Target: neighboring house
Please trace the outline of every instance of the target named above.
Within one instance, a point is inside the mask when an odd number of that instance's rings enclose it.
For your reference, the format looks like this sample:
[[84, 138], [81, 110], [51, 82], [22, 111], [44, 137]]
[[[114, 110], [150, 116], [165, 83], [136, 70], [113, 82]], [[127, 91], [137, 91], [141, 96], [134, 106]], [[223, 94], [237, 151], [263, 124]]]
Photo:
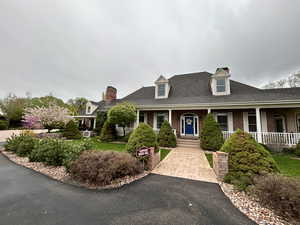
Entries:
[[87, 119], [94, 118], [97, 111], [106, 111], [112, 106], [120, 102], [127, 101], [136, 104], [137, 108], [137, 120], [136, 125], [140, 122], [148, 123], [155, 130], [159, 130], [164, 120], [168, 120], [176, 133], [177, 137], [198, 137], [202, 127], [204, 116], [211, 112], [222, 128], [225, 138], [228, 138], [233, 132], [239, 128], [251, 133], [259, 142], [267, 144], [285, 144], [292, 145], [296, 144], [300, 137], [300, 88], [270, 89], [261, 89], [244, 84], [238, 82], [230, 79], [231, 74], [228, 68], [218, 68], [214, 74], [203, 72], [179, 75], [176, 75], [168, 79], [161, 76], [155, 81], [154, 86], [144, 87], [121, 99], [117, 99], [117, 90], [112, 87], [108, 87], [104, 100], [97, 102], [88, 102], [87, 107], [86, 115], [81, 115]]

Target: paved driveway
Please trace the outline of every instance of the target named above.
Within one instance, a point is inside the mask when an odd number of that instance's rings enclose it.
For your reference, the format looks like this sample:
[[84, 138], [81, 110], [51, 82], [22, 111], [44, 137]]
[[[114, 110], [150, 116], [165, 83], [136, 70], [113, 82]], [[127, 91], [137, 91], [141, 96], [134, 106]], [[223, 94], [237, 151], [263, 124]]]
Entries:
[[217, 183], [216, 176], [212, 168], [211, 168], [203, 150], [199, 148], [191, 148], [177, 147], [170, 152], [163, 161], [161, 161], [159, 165], [154, 169], [153, 173], [162, 175], [171, 176], [196, 180]]
[[111, 224], [116, 225], [143, 225], [147, 224], [160, 225], [227, 225], [255, 224], [239, 212], [223, 194], [217, 184], [196, 181], [152, 174], [145, 178], [122, 188], [116, 190], [96, 191], [92, 191], [74, 187], [57, 182], [28, 169], [18, 166], [10, 162], [0, 154], [0, 224], [3, 225], [55, 225], [107, 225]]

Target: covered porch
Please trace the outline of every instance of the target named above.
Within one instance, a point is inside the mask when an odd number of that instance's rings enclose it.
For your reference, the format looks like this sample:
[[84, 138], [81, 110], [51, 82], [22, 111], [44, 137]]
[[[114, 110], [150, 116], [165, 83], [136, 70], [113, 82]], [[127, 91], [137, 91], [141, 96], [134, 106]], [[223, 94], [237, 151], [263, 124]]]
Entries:
[[137, 119], [135, 126], [142, 121], [148, 124], [157, 132], [158, 132], [164, 120], [168, 120], [177, 137], [194, 139], [199, 137], [203, 125], [203, 121], [206, 115], [210, 112], [214, 115], [215, 119], [219, 124], [223, 132], [224, 139], [229, 138], [237, 129], [241, 129], [250, 133], [260, 143], [268, 145], [273, 145], [292, 146], [297, 144], [300, 139], [300, 108], [296, 107], [253, 107], [245, 107], [235, 108], [231, 106], [227, 108], [213, 108], [187, 109], [147, 110], [137, 109]]
[[78, 116], [74, 116], [72, 117], [79, 121], [79, 129], [82, 131], [91, 131], [95, 129], [96, 127], [96, 116], [92, 115], [82, 115]]

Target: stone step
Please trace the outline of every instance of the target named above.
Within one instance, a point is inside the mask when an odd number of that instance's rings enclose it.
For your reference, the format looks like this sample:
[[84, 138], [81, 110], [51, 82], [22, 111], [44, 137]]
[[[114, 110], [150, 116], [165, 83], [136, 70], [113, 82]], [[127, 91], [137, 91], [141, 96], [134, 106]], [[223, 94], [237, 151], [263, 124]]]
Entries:
[[180, 147], [195, 147], [199, 148], [200, 147], [200, 143], [177, 143], [177, 146]]
[[199, 150], [200, 146], [201, 145], [190, 145], [178, 144], [177, 147], [184, 148], [198, 148]]
[[199, 144], [200, 142], [200, 140], [196, 140], [184, 139], [177, 139], [177, 143], [192, 143]]

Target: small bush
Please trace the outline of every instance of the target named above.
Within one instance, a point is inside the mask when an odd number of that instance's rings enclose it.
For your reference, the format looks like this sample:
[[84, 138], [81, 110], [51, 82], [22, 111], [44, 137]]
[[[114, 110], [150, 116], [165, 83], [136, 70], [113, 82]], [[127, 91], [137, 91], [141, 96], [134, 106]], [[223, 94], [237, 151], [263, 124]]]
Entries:
[[299, 143], [297, 145], [294, 153], [295, 155], [300, 157], [300, 140]]
[[45, 139], [41, 140], [37, 143], [29, 156], [29, 160], [32, 162], [43, 162], [48, 165], [55, 166], [61, 166], [63, 163], [65, 152], [66, 151], [70, 149], [70, 145], [68, 145], [65, 141], [57, 139]]
[[300, 220], [300, 181], [293, 178], [284, 177], [280, 175], [267, 175], [265, 176], [261, 176], [254, 179], [255, 186], [254, 187], [254, 192], [262, 204], [267, 207], [271, 208], [277, 212], [280, 215], [285, 218], [290, 218], [288, 219], [296, 220], [299, 224]]
[[8, 128], [8, 124], [9, 126], [8, 121], [4, 120], [0, 120], [0, 130], [7, 130]]
[[70, 169], [70, 167], [73, 162], [78, 159], [80, 155], [83, 151], [88, 150], [90, 149], [90, 145], [87, 141], [86, 143], [78, 144], [73, 144], [68, 146], [64, 151], [62, 164], [67, 170], [68, 172]]
[[296, 148], [291, 148], [293, 147], [289, 148], [283, 148], [282, 151], [284, 153], [291, 154], [295, 154], [296, 150]]
[[254, 175], [259, 175], [263, 173], [267, 173], [278, 172], [279, 170], [272, 156], [263, 146], [256, 142], [254, 138], [249, 134], [238, 129], [224, 144], [220, 150], [229, 153], [229, 159], [228, 163], [229, 167], [229, 172], [226, 176], [225, 181], [234, 184], [242, 189], [246, 187], [252, 183], [252, 179]]
[[38, 140], [34, 137], [28, 135], [24, 135], [20, 141], [17, 147], [16, 154], [21, 157], [24, 157], [29, 156]]
[[215, 151], [219, 150], [222, 146], [224, 142], [224, 140], [222, 132], [219, 125], [215, 120], [212, 114], [208, 114], [204, 120], [203, 125], [203, 127], [200, 135], [201, 143], [201, 147], [205, 150], [210, 150]]
[[25, 139], [27, 140], [27, 139], [32, 136], [30, 136], [24, 133], [19, 134], [21, 135], [16, 135], [14, 134], [10, 137], [6, 139], [6, 144], [4, 146], [5, 150], [10, 151], [16, 153], [18, 149], [21, 142]]
[[113, 124], [111, 124], [107, 121], [106, 120], [103, 126], [101, 131], [100, 140], [103, 142], [110, 142], [114, 140], [116, 136], [116, 132], [115, 125]]
[[80, 131], [79, 130], [77, 125], [74, 120], [70, 120], [66, 125], [65, 129], [63, 129], [63, 134], [62, 132], [63, 137], [67, 138], [68, 139], [80, 139], [82, 136]]
[[134, 130], [130, 137], [126, 146], [126, 150], [134, 156], [136, 155], [136, 151], [142, 147], [154, 147], [156, 151], [158, 148], [156, 135], [152, 128], [148, 125], [144, 123], [140, 123], [138, 127]]
[[125, 153], [105, 151], [84, 151], [77, 160], [73, 162], [70, 168], [70, 174], [73, 179], [83, 183], [87, 183], [93, 185], [101, 186], [111, 184], [112, 181], [119, 178], [136, 175], [142, 172], [143, 170], [140, 162], [129, 154]]
[[173, 148], [176, 147], [176, 136], [175, 136], [173, 131], [168, 121], [164, 121], [160, 129], [158, 136], [158, 140], [159, 146], [164, 147], [169, 147]]

